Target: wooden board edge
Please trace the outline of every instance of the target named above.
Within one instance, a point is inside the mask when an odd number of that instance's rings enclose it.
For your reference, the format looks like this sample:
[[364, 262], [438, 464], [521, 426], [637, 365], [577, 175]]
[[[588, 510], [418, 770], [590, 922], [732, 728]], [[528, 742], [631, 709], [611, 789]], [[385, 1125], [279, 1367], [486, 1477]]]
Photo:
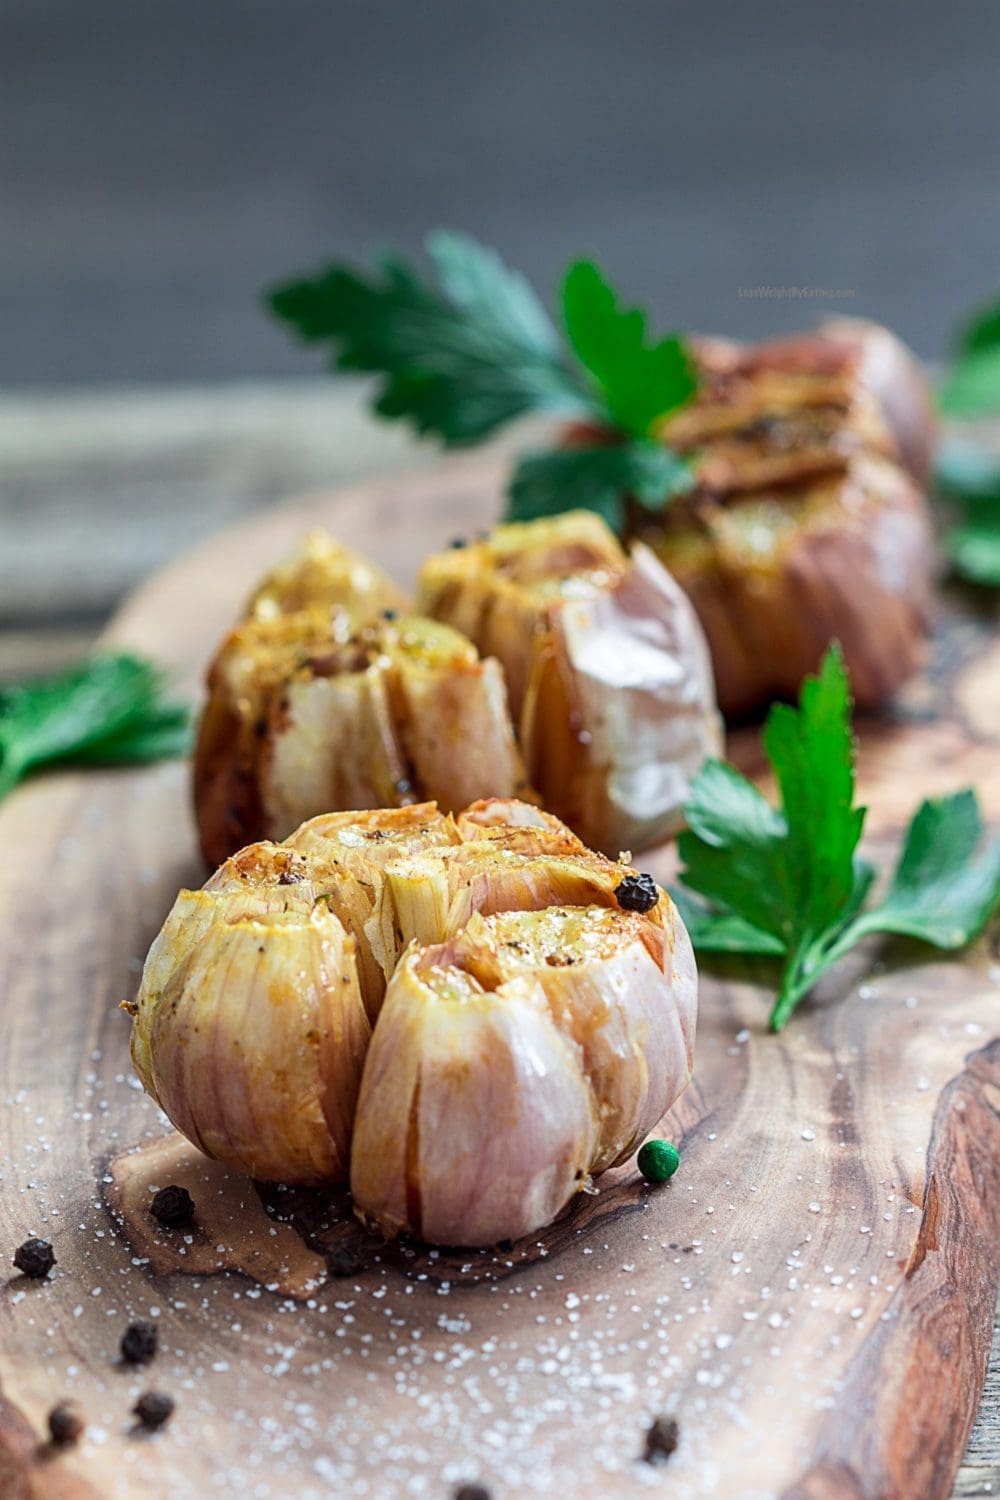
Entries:
[[918, 1236], [903, 1279], [885, 1314], [853, 1361], [806, 1472], [782, 1495], [782, 1500], [947, 1500], [973, 1425], [986, 1376], [1000, 1273], [1000, 1038], [967, 1057], [965, 1069], [948, 1083], [938, 1100], [929, 1147], [923, 1212]]

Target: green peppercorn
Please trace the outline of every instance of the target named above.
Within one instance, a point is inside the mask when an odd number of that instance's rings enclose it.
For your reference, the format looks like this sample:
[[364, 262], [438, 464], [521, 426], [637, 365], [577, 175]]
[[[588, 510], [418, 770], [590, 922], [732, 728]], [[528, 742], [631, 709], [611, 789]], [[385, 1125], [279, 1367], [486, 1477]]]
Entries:
[[648, 1181], [658, 1183], [669, 1180], [674, 1174], [679, 1166], [680, 1158], [678, 1150], [672, 1143], [659, 1139], [651, 1139], [640, 1148], [637, 1159], [637, 1164], [640, 1172]]

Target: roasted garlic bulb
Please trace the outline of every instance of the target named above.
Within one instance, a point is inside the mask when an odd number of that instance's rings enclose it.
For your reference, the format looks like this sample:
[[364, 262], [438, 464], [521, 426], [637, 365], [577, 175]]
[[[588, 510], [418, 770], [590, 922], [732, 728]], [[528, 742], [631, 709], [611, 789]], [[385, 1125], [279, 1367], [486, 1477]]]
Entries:
[[746, 348], [723, 340], [702, 340], [697, 348], [703, 386], [695, 402], [662, 425], [663, 439], [692, 458], [698, 483], [689, 495], [671, 501], [659, 515], [634, 507], [628, 534], [649, 544], [688, 594], [708, 636], [720, 706], [729, 716], [742, 714], [777, 696], [794, 696], [804, 675], [815, 671], [830, 640], [840, 640], [858, 705], [871, 706], [883, 701], [913, 672], [921, 659], [930, 613], [934, 555], [927, 504], [921, 488], [927, 477], [934, 430], [926, 382], [905, 347], [878, 325], [842, 320], [816, 333]]
[[256, 843], [226, 861], [201, 891], [182, 891], [147, 959], [133, 1014], [132, 1057], [140, 1079], [177, 1127], [204, 1152], [262, 1179], [307, 1184], [350, 1180], [358, 1215], [390, 1236], [405, 1229], [433, 1242], [470, 1245], [517, 1237], [545, 1226], [594, 1175], [627, 1159], [683, 1089], [691, 1074], [696, 1011], [696, 973], [690, 942], [674, 906], [647, 876], [588, 851], [557, 819], [525, 804], [500, 799], [479, 802], [453, 818], [428, 805], [316, 817], [283, 844]]
[[430, 557], [419, 574], [418, 608], [461, 631], [502, 664], [528, 780], [546, 804], [588, 843], [613, 855], [624, 849], [645, 847], [677, 829], [691, 777], [720, 746], [721, 733], [705, 639], [688, 600], [648, 549], [637, 545], [628, 555], [595, 514], [575, 511], [553, 520], [497, 527], [485, 540]]
[[495, 660], [481, 660], [470, 641], [436, 621], [392, 613], [362, 623], [345, 607], [314, 603], [286, 614], [271, 608], [281, 588], [298, 604], [300, 595], [283, 579], [258, 593], [254, 613], [228, 636], [209, 670], [208, 701], [200, 727], [194, 766], [194, 795], [203, 851], [211, 864], [253, 839], [283, 837], [308, 817], [329, 810], [399, 806], [430, 796], [450, 811], [486, 794], [525, 795], [527, 786], [510, 719], [502, 670]]

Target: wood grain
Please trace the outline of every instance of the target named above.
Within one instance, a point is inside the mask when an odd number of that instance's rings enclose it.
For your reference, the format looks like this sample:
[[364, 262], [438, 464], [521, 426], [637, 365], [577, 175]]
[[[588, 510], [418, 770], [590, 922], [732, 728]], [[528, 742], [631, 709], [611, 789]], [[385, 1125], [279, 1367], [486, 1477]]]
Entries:
[[[1000, 1263], [1000, 1042], [994, 1042], [969, 1057], [966, 1068], [941, 1093], [930, 1145], [921, 1225], [902, 1282], [887, 1310], [887, 1319], [867, 1340], [852, 1365], [818, 1441], [815, 1457], [806, 1474], [786, 1492], [785, 1500], [904, 1500], [909, 1496], [946, 1493], [951, 1476], [948, 1455], [964, 1449], [976, 1410], [972, 1398], [985, 1372]], [[945, 1367], [953, 1369], [956, 1399], [943, 1404], [941, 1386], [928, 1375]], [[942, 1440], [919, 1441], [939, 1431]]]
[[[995, 1053], [1000, 966], [986, 941], [957, 963], [902, 945], [864, 950], [828, 979], [780, 1039], [766, 1034], [767, 991], [730, 970], [703, 976], [696, 1079], [663, 1127], [683, 1145], [682, 1171], [656, 1192], [623, 1168], [530, 1244], [460, 1257], [363, 1241], [342, 1199], [260, 1193], [179, 1144], [128, 1076], [126, 1020], [117, 1009], [179, 884], [200, 880], [182, 766], [54, 778], [26, 786], [0, 808], [0, 833], [11, 873], [0, 898], [0, 996], [5, 1022], [0, 1081], [6, 1148], [0, 1233], [11, 1249], [30, 1231], [52, 1238], [60, 1261], [49, 1283], [7, 1282], [2, 1308], [0, 1453], [32, 1495], [75, 1483], [103, 1496], [447, 1495], [458, 1480], [480, 1478], [500, 1497], [555, 1493], [641, 1495], [653, 1485], [677, 1500], [873, 1495], [935, 1500], [948, 1494], [981, 1383], [997, 1274]], [[499, 473], [475, 460], [435, 473], [308, 501], [224, 535], [155, 579], [120, 614], [114, 637], [171, 659], [191, 684], [257, 570], [307, 524], [323, 519], [353, 544], [373, 549], [405, 580], [423, 551], [491, 516]], [[927, 675], [888, 718], [861, 726], [861, 783], [871, 806], [869, 853], [885, 864], [918, 797], [977, 779], [993, 816], [1000, 814], [1000, 648], [987, 623], [950, 606]], [[42, 1432], [46, 1409], [64, 1394], [80, 1400], [91, 1426], [82, 1446], [45, 1463], [26, 1457], [24, 1434]], [[146, 1209], [151, 1187], [185, 1180], [199, 1207], [190, 1236], [154, 1226]], [[134, 1436], [128, 1412], [137, 1392], [154, 1381], [179, 1401], [172, 1425], [151, 1442]], [[115, 1351], [129, 1316], [158, 1318], [162, 1353], [147, 1373], [122, 1369]], [[640, 1462], [645, 1425], [662, 1409], [678, 1416], [682, 1442], [664, 1470]], [[672, 863], [668, 849], [644, 862], [663, 875]], [[752, 764], [753, 736], [740, 736], [735, 751]]]

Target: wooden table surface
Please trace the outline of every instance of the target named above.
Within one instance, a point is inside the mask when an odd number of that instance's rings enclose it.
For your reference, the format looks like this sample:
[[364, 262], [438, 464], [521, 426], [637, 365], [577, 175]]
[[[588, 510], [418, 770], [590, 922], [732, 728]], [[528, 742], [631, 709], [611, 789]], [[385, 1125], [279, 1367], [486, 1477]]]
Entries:
[[[440, 461], [437, 452], [367, 418], [355, 383], [316, 381], [92, 393], [0, 395], [0, 681], [62, 664], [87, 649], [122, 596], [153, 569], [226, 524], [305, 490]], [[990, 1372], [979, 1415], [954, 1491], [956, 1497], [1000, 1496], [1000, 1337], [995, 1337]]]

